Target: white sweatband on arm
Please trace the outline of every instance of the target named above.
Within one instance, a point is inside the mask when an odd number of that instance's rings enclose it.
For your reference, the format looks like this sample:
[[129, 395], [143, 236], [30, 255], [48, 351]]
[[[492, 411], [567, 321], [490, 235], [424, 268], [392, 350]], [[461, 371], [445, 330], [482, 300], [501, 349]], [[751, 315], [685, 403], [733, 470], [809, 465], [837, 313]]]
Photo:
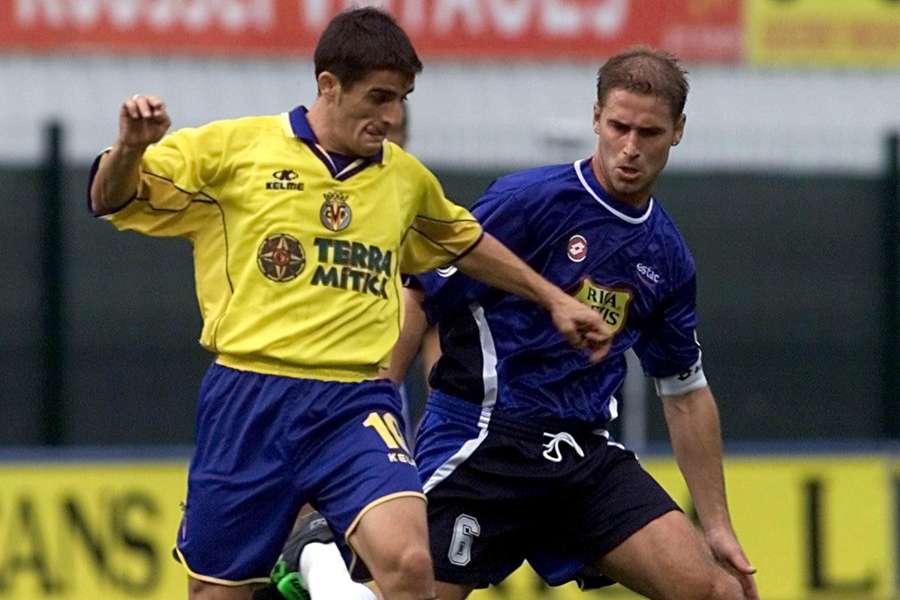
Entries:
[[697, 358], [699, 359], [687, 370], [679, 374], [663, 378], [654, 378], [656, 391], [659, 396], [679, 396], [704, 387], [708, 385], [702, 366], [701, 358]]

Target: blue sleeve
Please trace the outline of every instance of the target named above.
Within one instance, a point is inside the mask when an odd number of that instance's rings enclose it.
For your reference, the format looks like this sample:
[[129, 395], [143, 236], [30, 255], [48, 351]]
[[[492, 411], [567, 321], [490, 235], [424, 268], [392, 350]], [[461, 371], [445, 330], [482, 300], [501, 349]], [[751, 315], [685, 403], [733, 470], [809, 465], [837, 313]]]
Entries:
[[696, 364], [700, 357], [700, 348], [695, 332], [697, 324], [696, 305], [696, 277], [692, 274], [689, 279], [670, 295], [657, 315], [648, 328], [634, 346], [634, 350], [640, 359], [645, 373], [649, 376], [659, 378], [670, 377], [684, 372]]
[[[529, 210], [519, 199], [517, 194], [518, 188], [508, 188], [501, 180], [493, 182], [482, 196], [473, 206], [471, 212], [482, 225], [485, 232], [490, 233], [517, 255], [524, 256], [530, 244], [527, 220]], [[494, 293], [491, 288], [472, 279], [462, 273], [455, 267], [451, 265], [431, 272], [410, 277], [410, 285], [416, 286], [422, 289], [425, 295], [424, 309], [429, 323], [434, 324], [440, 321], [444, 315], [463, 309], [473, 302], [482, 300], [485, 294]]]
[[[531, 231], [529, 216], [534, 209], [528, 200], [520, 195], [520, 188], [509, 189], [498, 181], [492, 184], [472, 207], [472, 213], [483, 226], [484, 231], [491, 234], [518, 256], [525, 257], [532, 246], [530, 238]], [[535, 200], [533, 194], [530, 199]]]

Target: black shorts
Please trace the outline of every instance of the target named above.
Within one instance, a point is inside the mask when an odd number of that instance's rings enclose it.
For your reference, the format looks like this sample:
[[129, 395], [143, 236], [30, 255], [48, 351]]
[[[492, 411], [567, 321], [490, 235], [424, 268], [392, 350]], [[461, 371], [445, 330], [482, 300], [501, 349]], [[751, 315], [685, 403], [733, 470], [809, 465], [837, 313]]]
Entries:
[[486, 429], [465, 416], [432, 405], [427, 411], [419, 431], [416, 456], [427, 494], [430, 539], [436, 577], [440, 581], [484, 587], [501, 582], [526, 560], [549, 585], [558, 585], [575, 580], [586, 589], [614, 583], [589, 567], [644, 526], [664, 514], [680, 508], [640, 465], [634, 454], [598, 431], [536, 427], [493, 414]]

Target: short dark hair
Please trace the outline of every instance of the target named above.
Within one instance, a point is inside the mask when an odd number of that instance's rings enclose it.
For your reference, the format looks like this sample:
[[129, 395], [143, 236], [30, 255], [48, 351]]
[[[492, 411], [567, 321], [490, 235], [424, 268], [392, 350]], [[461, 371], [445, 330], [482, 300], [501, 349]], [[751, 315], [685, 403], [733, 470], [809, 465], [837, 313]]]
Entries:
[[387, 70], [401, 73], [411, 80], [422, 70], [422, 64], [406, 33], [389, 14], [376, 8], [366, 7], [343, 12], [334, 17], [322, 33], [314, 53], [314, 60], [316, 77], [325, 70], [334, 74], [343, 86], [349, 88], [375, 70]]
[[646, 46], [635, 46], [613, 56], [598, 70], [597, 81], [597, 101], [602, 108], [611, 90], [620, 89], [639, 94], [656, 96], [664, 100], [671, 109], [673, 118], [677, 120], [683, 112], [689, 88], [686, 71], [681, 65], [677, 57], [669, 53]]

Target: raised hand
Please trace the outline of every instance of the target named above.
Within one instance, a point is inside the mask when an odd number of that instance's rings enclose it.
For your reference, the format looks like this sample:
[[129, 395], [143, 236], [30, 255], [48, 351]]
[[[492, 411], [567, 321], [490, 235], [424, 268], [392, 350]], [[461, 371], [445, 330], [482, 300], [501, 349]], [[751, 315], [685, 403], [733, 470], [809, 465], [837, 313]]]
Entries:
[[119, 131], [118, 144], [127, 150], [135, 151], [142, 151], [148, 146], [159, 141], [165, 134], [171, 125], [171, 121], [166, 110], [165, 103], [158, 96], [136, 94], [122, 103], [119, 116]]

